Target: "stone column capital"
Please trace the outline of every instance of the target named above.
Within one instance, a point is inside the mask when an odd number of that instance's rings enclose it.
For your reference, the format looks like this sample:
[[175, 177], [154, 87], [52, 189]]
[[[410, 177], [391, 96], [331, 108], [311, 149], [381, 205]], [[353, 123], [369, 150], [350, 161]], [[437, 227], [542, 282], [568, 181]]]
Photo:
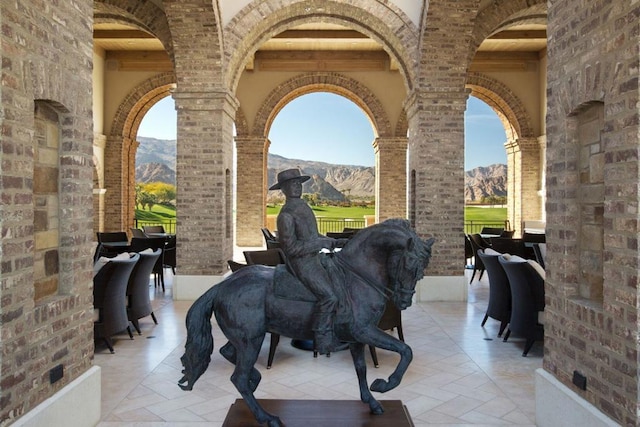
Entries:
[[378, 153], [382, 151], [388, 152], [391, 151], [397, 151], [406, 152], [408, 144], [408, 137], [378, 137], [372, 143], [375, 153]]
[[185, 89], [180, 90], [179, 86], [173, 93], [174, 98], [177, 110], [218, 110], [223, 109], [233, 117], [239, 106], [239, 102], [235, 96], [229, 90], [225, 89], [206, 91], [201, 91]]
[[404, 108], [408, 119], [421, 111], [447, 110], [457, 109], [466, 110], [466, 103], [471, 90], [464, 88], [443, 88], [446, 90], [426, 89], [415, 89], [409, 93], [404, 104]]

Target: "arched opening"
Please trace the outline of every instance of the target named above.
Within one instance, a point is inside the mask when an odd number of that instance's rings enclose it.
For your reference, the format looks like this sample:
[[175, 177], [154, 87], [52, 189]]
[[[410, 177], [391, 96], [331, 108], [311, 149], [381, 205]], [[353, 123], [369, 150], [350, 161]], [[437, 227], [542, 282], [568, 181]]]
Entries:
[[470, 234], [479, 232], [483, 226], [500, 227], [501, 222], [506, 229], [507, 211], [506, 207], [508, 191], [507, 174], [507, 156], [505, 148], [506, 136], [505, 122], [493, 108], [478, 98], [470, 96], [467, 102], [467, 109], [465, 113], [465, 233]]
[[177, 192], [176, 183], [177, 117], [174, 100], [170, 96], [166, 96], [154, 104], [144, 115], [138, 128], [136, 140], [138, 144], [135, 154], [135, 199], [134, 203], [135, 219], [135, 228], [141, 228], [146, 225], [162, 225], [167, 232], [174, 233], [176, 224], [176, 211], [175, 200]]
[[[313, 177], [303, 187], [303, 196], [313, 208], [322, 232], [340, 232], [348, 223], [352, 229], [367, 226], [367, 218], [375, 215], [375, 154], [373, 148], [375, 133], [370, 119], [360, 107], [344, 96], [330, 92], [316, 91], [294, 98], [279, 110], [269, 129], [269, 152], [267, 166], [267, 183], [275, 183], [277, 172], [290, 168], [300, 168], [302, 172]], [[267, 227], [275, 230], [275, 217], [284, 200], [279, 190], [267, 192]]]

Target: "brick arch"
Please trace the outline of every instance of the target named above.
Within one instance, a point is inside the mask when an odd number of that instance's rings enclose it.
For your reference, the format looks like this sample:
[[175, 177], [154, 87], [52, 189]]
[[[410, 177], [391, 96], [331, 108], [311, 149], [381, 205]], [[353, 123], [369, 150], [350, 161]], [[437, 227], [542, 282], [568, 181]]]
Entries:
[[165, 13], [152, 0], [96, 0], [94, 3], [94, 23], [103, 23], [107, 22], [127, 24], [150, 33], [157, 37], [163, 45], [171, 60], [174, 61], [174, 53], [173, 42], [169, 25]]
[[132, 139], [136, 138], [137, 132], [142, 119], [151, 107], [165, 97], [169, 95], [175, 84], [175, 76], [171, 73], [161, 73], [147, 80], [136, 87], [128, 94], [124, 97], [115, 114], [112, 123], [110, 134], [112, 136], [119, 136]]
[[531, 23], [546, 24], [547, 20], [547, 4], [546, 0], [495, 0], [492, 4], [480, 12], [475, 22], [475, 27], [473, 31], [473, 42], [470, 44], [473, 54], [483, 41], [492, 34], [498, 31], [511, 26], [520, 24]]
[[282, 7], [282, 0], [254, 0], [240, 11], [225, 28], [225, 39], [228, 43], [225, 49], [226, 79], [232, 91], [237, 87], [244, 65], [252, 54], [264, 43], [275, 35], [295, 25], [318, 22], [339, 24], [358, 31], [366, 35], [381, 44], [390, 57], [397, 62], [408, 92], [413, 88], [417, 64], [418, 29], [405, 13], [392, 3], [387, 1], [353, 0], [346, 2], [311, 0], [294, 1]]
[[507, 140], [512, 141], [516, 141], [522, 138], [535, 138], [530, 117], [519, 98], [505, 85], [497, 80], [480, 73], [469, 73], [467, 80], [467, 87], [471, 89], [471, 94], [485, 102], [495, 111], [502, 123], [505, 129]]
[[237, 108], [234, 122], [236, 130], [236, 136], [245, 136], [250, 134], [250, 130], [244, 112], [241, 106]]
[[372, 124], [376, 136], [393, 136], [390, 123], [382, 104], [378, 99], [366, 86], [355, 80], [337, 73], [328, 73], [311, 73], [295, 77], [280, 85], [268, 95], [259, 109], [254, 122], [254, 133], [260, 133], [267, 137], [272, 123], [280, 110], [292, 100], [305, 94], [316, 92], [328, 92], [343, 96], [356, 104], [365, 112]]

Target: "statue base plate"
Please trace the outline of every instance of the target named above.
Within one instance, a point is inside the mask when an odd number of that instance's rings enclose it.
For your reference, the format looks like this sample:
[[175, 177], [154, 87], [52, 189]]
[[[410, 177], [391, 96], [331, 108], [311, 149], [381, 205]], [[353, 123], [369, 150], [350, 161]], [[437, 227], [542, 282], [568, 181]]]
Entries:
[[[287, 427], [324, 427], [329, 426], [404, 427], [414, 427], [413, 423], [407, 409], [400, 400], [384, 400], [380, 401], [386, 411], [381, 415], [371, 415], [368, 406], [359, 400], [297, 400], [257, 399], [261, 406], [268, 412], [278, 416]], [[259, 425], [243, 399], [237, 399], [231, 406], [222, 427], [254, 427]]]

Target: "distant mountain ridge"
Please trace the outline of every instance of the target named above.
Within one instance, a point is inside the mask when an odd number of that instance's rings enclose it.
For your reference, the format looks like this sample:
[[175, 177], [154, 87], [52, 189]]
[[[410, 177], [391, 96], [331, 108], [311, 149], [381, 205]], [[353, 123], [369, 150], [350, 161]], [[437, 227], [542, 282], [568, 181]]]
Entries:
[[[305, 174], [312, 178], [304, 184], [303, 191], [307, 193], [316, 194], [319, 199], [343, 201], [347, 199], [363, 199], [372, 198], [375, 193], [375, 168], [355, 165], [339, 165], [322, 162], [290, 159], [274, 154], [268, 154], [267, 186], [271, 186], [276, 180], [277, 173], [285, 169], [298, 168]], [[136, 164], [136, 181], [145, 183], [152, 182], [163, 182], [176, 185], [176, 140], [163, 140], [154, 138], [138, 137], [140, 144], [137, 151]], [[476, 168], [465, 172], [465, 202], [479, 202], [484, 196], [506, 196], [507, 167], [502, 163]], [[269, 191], [268, 199], [283, 197], [279, 191]]]

